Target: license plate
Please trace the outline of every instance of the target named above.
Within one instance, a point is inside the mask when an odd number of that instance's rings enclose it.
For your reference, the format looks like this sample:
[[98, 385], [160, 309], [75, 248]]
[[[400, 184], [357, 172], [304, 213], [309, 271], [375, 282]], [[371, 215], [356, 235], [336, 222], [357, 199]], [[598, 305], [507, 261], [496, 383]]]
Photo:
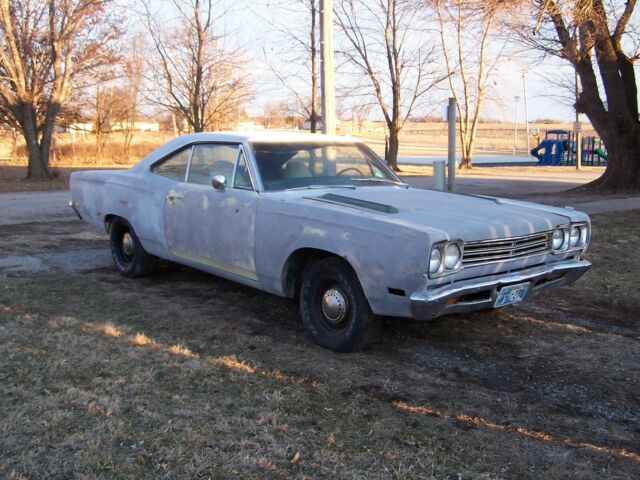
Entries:
[[523, 301], [528, 291], [530, 284], [528, 283], [519, 284], [503, 287], [498, 293], [498, 295], [493, 308], [497, 308], [505, 306], [519, 303]]

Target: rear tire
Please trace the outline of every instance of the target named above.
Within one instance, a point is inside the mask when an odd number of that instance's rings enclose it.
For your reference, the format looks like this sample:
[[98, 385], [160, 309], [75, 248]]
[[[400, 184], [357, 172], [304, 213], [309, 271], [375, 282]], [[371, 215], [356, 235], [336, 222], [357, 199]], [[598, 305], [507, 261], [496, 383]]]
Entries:
[[348, 264], [339, 258], [329, 257], [315, 262], [304, 274], [300, 291], [300, 309], [304, 324], [314, 340], [319, 345], [337, 352], [347, 352], [367, 347], [377, 340], [379, 336], [381, 321], [371, 310], [357, 277]]
[[114, 262], [117, 269], [123, 276], [133, 278], [145, 276], [150, 274], [154, 271], [157, 264], [158, 258], [146, 252], [130, 224], [125, 219], [116, 219], [112, 221], [110, 228], [110, 239], [111, 251]]

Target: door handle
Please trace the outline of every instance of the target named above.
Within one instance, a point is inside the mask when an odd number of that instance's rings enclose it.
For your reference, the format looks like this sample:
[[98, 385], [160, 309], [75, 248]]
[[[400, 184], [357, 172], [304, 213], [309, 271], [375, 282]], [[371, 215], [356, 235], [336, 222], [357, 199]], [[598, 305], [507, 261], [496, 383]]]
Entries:
[[185, 197], [183, 195], [171, 194], [170, 193], [167, 197], [167, 200], [172, 202], [177, 200], [181, 200]]

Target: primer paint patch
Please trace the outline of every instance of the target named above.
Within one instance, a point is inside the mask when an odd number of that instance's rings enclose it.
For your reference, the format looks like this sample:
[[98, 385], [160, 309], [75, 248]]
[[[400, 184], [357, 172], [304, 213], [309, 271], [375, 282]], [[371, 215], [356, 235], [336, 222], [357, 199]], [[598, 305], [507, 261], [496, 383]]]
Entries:
[[305, 225], [304, 227], [303, 225], [303, 234], [317, 236], [321, 237], [325, 237], [327, 233], [326, 230], [309, 226]]

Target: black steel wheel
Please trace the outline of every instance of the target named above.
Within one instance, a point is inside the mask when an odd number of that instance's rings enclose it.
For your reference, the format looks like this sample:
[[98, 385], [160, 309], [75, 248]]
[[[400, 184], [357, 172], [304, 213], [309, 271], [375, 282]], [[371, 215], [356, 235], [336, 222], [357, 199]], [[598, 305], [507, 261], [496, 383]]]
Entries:
[[154, 271], [157, 263], [157, 257], [151, 255], [145, 251], [141, 243], [130, 224], [125, 219], [116, 219], [111, 222], [109, 233], [110, 237], [111, 253], [117, 270], [124, 276], [129, 277], [139, 277], [147, 275]]
[[336, 257], [330, 257], [315, 262], [304, 274], [300, 294], [300, 308], [304, 324], [315, 341], [323, 347], [340, 352], [346, 352], [367, 347], [377, 339], [380, 326], [380, 318], [373, 314], [356, 275], [346, 262]]

